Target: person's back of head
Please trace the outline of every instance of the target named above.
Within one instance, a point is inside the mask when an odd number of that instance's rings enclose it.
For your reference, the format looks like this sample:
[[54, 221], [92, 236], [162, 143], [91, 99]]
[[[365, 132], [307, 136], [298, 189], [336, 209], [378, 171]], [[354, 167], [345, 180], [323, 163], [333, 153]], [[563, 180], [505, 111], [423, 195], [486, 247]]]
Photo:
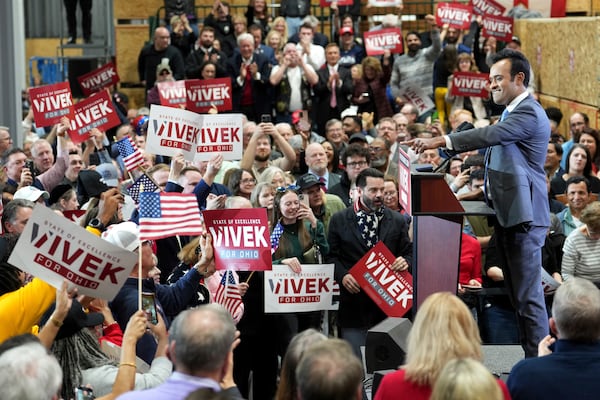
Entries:
[[486, 367], [476, 360], [466, 358], [450, 360], [442, 370], [434, 386], [430, 400], [477, 400], [481, 399], [494, 400], [503, 400], [503, 394], [497, 381]]
[[363, 372], [361, 364], [348, 343], [339, 339], [328, 339], [310, 346], [301, 359], [296, 372], [296, 378], [298, 386], [298, 396], [300, 400], [349, 400], [362, 398], [362, 384]]
[[220, 381], [235, 337], [236, 328], [233, 319], [227, 310], [218, 304], [207, 304], [194, 309], [187, 310], [178, 315], [172, 324], [169, 333], [169, 353], [176, 370], [189, 375], [200, 376], [210, 376], [221, 375], [218, 380]]
[[600, 291], [592, 282], [581, 278], [571, 277], [562, 284], [557, 290], [555, 294], [552, 310], [553, 317], [549, 320], [551, 328], [557, 335], [559, 339], [566, 339], [579, 342], [588, 343], [593, 343], [600, 340]]
[[2, 390], [1, 398], [5, 400], [44, 400], [57, 399], [63, 376], [62, 371], [56, 359], [39, 343], [30, 342], [6, 351], [0, 357], [0, 386]]

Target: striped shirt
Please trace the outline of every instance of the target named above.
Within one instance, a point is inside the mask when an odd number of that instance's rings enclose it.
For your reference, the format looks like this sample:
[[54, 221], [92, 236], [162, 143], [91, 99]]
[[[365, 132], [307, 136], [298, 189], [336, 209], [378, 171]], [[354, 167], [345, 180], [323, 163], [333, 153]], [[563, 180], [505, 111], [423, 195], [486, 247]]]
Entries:
[[563, 280], [567, 280], [571, 276], [583, 278], [593, 282], [600, 282], [600, 240], [595, 240], [591, 239], [580, 230], [582, 229], [576, 229], [567, 237], [563, 246], [562, 272]]

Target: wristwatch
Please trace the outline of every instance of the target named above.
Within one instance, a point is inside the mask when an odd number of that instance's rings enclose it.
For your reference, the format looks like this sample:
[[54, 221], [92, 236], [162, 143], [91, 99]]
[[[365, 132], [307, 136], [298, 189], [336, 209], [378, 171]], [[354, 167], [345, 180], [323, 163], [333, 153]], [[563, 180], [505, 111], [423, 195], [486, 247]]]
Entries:
[[104, 225], [98, 218], [93, 218], [88, 224], [90, 227], [98, 230], [102, 232], [106, 229]]

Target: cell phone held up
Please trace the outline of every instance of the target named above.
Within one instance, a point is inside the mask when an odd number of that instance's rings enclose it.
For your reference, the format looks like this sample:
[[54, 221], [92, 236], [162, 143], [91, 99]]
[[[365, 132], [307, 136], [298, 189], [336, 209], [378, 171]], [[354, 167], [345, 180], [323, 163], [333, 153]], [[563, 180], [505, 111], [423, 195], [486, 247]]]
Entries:
[[261, 115], [261, 123], [270, 123], [272, 122], [271, 117], [272, 116], [268, 114], [265, 114]]
[[95, 397], [91, 388], [81, 386], [74, 389], [75, 400], [91, 400], [95, 399]]
[[34, 162], [31, 160], [26, 160], [25, 163], [25, 167], [30, 171], [32, 178], [35, 178], [35, 171]]
[[155, 293], [142, 292], [142, 309], [146, 314], [149, 322], [155, 325], [158, 324], [158, 319], [156, 306]]

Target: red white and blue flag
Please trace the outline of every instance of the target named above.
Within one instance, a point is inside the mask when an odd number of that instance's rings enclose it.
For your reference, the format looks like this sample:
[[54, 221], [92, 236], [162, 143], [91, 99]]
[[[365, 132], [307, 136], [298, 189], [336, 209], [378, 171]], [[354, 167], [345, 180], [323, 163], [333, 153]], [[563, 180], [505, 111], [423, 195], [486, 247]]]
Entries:
[[165, 192], [156, 193], [140, 192], [139, 215], [140, 235], [142, 240], [154, 240], [177, 235], [182, 235], [197, 236], [203, 233], [203, 228], [200, 211], [197, 201], [196, 196], [192, 194], [188, 194]]
[[244, 311], [244, 306], [238, 285], [235, 281], [231, 270], [225, 271], [215, 295], [215, 302], [224, 306], [229, 312], [237, 323], [242, 318]]
[[134, 200], [135, 204], [139, 204], [139, 197], [141, 192], [156, 192], [159, 188], [151, 178], [147, 174], [143, 173], [128, 189], [128, 191], [133, 200]]
[[144, 160], [143, 155], [129, 136], [126, 137], [116, 142], [119, 153], [127, 170], [133, 170], [143, 164]]

